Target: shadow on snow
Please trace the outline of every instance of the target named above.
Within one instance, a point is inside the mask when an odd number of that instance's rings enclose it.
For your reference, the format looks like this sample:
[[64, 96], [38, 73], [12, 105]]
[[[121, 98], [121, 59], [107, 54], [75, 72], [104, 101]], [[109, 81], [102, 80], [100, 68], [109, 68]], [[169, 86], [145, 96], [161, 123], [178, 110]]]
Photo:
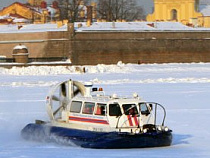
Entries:
[[188, 139], [192, 137], [192, 135], [188, 135], [178, 134], [173, 134], [173, 140], [172, 145], [187, 144], [189, 144]]

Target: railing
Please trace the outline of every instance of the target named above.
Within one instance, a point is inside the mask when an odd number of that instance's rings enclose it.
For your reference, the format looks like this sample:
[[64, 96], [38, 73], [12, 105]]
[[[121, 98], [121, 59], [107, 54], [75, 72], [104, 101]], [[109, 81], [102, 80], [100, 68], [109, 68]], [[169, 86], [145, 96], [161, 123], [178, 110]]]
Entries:
[[161, 125], [164, 126], [166, 115], [166, 110], [165, 109], [161, 104], [153, 102], [146, 102], [146, 104], [151, 105], [155, 105], [155, 112], [154, 125], [156, 125], [157, 117], [157, 108], [160, 107], [163, 111], [164, 113], [162, 123]]
[[[154, 116], [154, 124], [152, 125], [156, 126], [157, 124], [157, 111], [159, 106], [163, 111], [163, 116], [161, 125], [164, 126], [166, 115], [166, 111], [165, 109], [161, 104], [153, 102], [141, 102], [141, 104], [147, 104], [147, 106], [150, 106], [151, 110], [149, 111], [151, 115], [151, 112], [153, 112]], [[123, 115], [125, 115], [126, 112], [125, 112], [121, 115], [116, 117], [118, 117], [118, 118], [116, 126], [116, 129], [122, 130], [120, 129], [136, 128], [140, 128], [139, 122], [140, 123], [139, 121], [138, 126], [130, 126], [122, 127], [122, 126], [127, 123], [126, 122], [130, 121], [128, 119], [124, 122], [123, 123], [121, 127], [120, 128], [119, 125], [120, 119], [121, 119]], [[141, 110], [137, 116], [138, 118], [140, 115], [140, 118], [142, 114], [143, 115], [141, 112]], [[128, 110], [130, 110], [129, 108]], [[153, 110], [154, 108], [154, 112]]]

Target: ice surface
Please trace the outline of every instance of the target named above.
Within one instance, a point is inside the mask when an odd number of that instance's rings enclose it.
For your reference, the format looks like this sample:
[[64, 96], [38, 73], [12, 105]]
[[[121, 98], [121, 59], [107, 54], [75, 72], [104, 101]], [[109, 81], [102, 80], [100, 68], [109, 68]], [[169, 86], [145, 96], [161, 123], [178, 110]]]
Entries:
[[[190, 157], [210, 158], [210, 128], [209, 124], [210, 116], [210, 63], [174, 64], [144, 64], [140, 65], [130, 64], [124, 64], [119, 62], [117, 65], [108, 65], [84, 66], [87, 73], [81, 73], [76, 71], [75, 67], [36, 67], [5, 69], [0, 67], [0, 158], [44, 158], [48, 157], [57, 158], [77, 157], [108, 158], [138, 157], [145, 158], [186, 158]], [[32, 122], [36, 119], [48, 120], [45, 107], [45, 98], [51, 85], [70, 78], [81, 81], [93, 81], [94, 84], [102, 86], [107, 94], [111, 94], [115, 93], [125, 96], [131, 96], [133, 92], [137, 92], [141, 97], [147, 101], [153, 101], [158, 102], [164, 105], [167, 111], [166, 123], [173, 131], [173, 143], [171, 147], [158, 148], [115, 150], [102, 150], [88, 149], [72, 146], [68, 146], [57, 144], [41, 142], [32, 142], [23, 140], [20, 136], [20, 131], [27, 123]]]

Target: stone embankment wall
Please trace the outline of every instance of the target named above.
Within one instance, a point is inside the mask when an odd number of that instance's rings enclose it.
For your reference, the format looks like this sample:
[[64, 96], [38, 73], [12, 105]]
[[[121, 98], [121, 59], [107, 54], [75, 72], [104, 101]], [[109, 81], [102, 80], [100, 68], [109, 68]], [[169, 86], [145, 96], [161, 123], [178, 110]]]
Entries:
[[0, 36], [0, 56], [5, 56], [8, 58], [12, 58], [12, 55], [13, 49], [16, 45], [21, 44], [26, 45], [29, 51], [29, 58], [48, 58], [55, 57], [60, 58], [69, 56], [69, 33], [65, 31], [60, 31], [56, 32], [44, 32], [24, 33], [1, 33]]
[[200, 31], [194, 32], [186, 31], [172, 32], [174, 31], [146, 32], [122, 32], [118, 31], [112, 32], [105, 31], [97, 32], [76, 32], [73, 34], [67, 31], [60, 31], [56, 32], [22, 33], [0, 33], [0, 56], [4, 55], [8, 58], [12, 58], [12, 52], [14, 47], [19, 44], [27, 45], [29, 52], [29, 58], [71, 58], [73, 65], [85, 65], [108, 64], [115, 64], [119, 61], [126, 63], [169, 63], [173, 62], [177, 63], [190, 62], [210, 62], [210, 31]]
[[199, 31], [197, 32], [182, 32], [163, 31], [161, 32], [77, 32], [74, 39], [73, 44], [72, 58], [73, 64], [80, 65], [93, 65], [101, 63], [102, 64], [114, 64], [120, 61], [127, 63], [152, 63], [191, 62], [210, 62], [210, 32]]

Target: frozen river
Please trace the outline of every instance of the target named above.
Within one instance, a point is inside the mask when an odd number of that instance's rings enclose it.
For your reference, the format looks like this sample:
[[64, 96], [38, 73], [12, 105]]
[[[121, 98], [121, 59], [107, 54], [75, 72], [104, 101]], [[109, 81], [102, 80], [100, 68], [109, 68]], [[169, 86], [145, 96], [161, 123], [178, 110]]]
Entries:
[[[210, 118], [210, 64], [201, 64], [164, 64], [142, 65], [121, 64], [105, 66], [106, 65], [90, 66], [86, 67], [86, 73], [82, 74], [75, 72], [73, 68], [62, 67], [56, 68], [32, 67], [24, 69], [16, 68], [9, 70], [0, 68], [0, 158], [43, 158], [50, 157], [57, 158], [74, 157], [78, 158], [89, 157], [104, 157], [119, 158], [132, 156], [144, 158], [156, 158], [165, 157], [184, 158], [189, 157], [210, 158], [210, 128], [209, 124]], [[20, 131], [27, 123], [34, 122], [35, 119], [48, 120], [45, 108], [45, 98], [50, 87], [57, 82], [65, 80], [70, 78], [81, 81], [91, 81], [95, 84], [102, 86], [107, 94], [111, 94], [116, 93], [125, 96], [131, 96], [133, 92], [137, 92], [141, 97], [147, 101], [151, 101], [158, 102], [164, 105], [167, 111], [166, 123], [173, 131], [173, 144], [169, 147], [159, 148], [111, 150], [86, 149], [75, 146], [64, 146], [64, 145], [42, 142], [31, 142], [23, 140], [20, 136]]]

